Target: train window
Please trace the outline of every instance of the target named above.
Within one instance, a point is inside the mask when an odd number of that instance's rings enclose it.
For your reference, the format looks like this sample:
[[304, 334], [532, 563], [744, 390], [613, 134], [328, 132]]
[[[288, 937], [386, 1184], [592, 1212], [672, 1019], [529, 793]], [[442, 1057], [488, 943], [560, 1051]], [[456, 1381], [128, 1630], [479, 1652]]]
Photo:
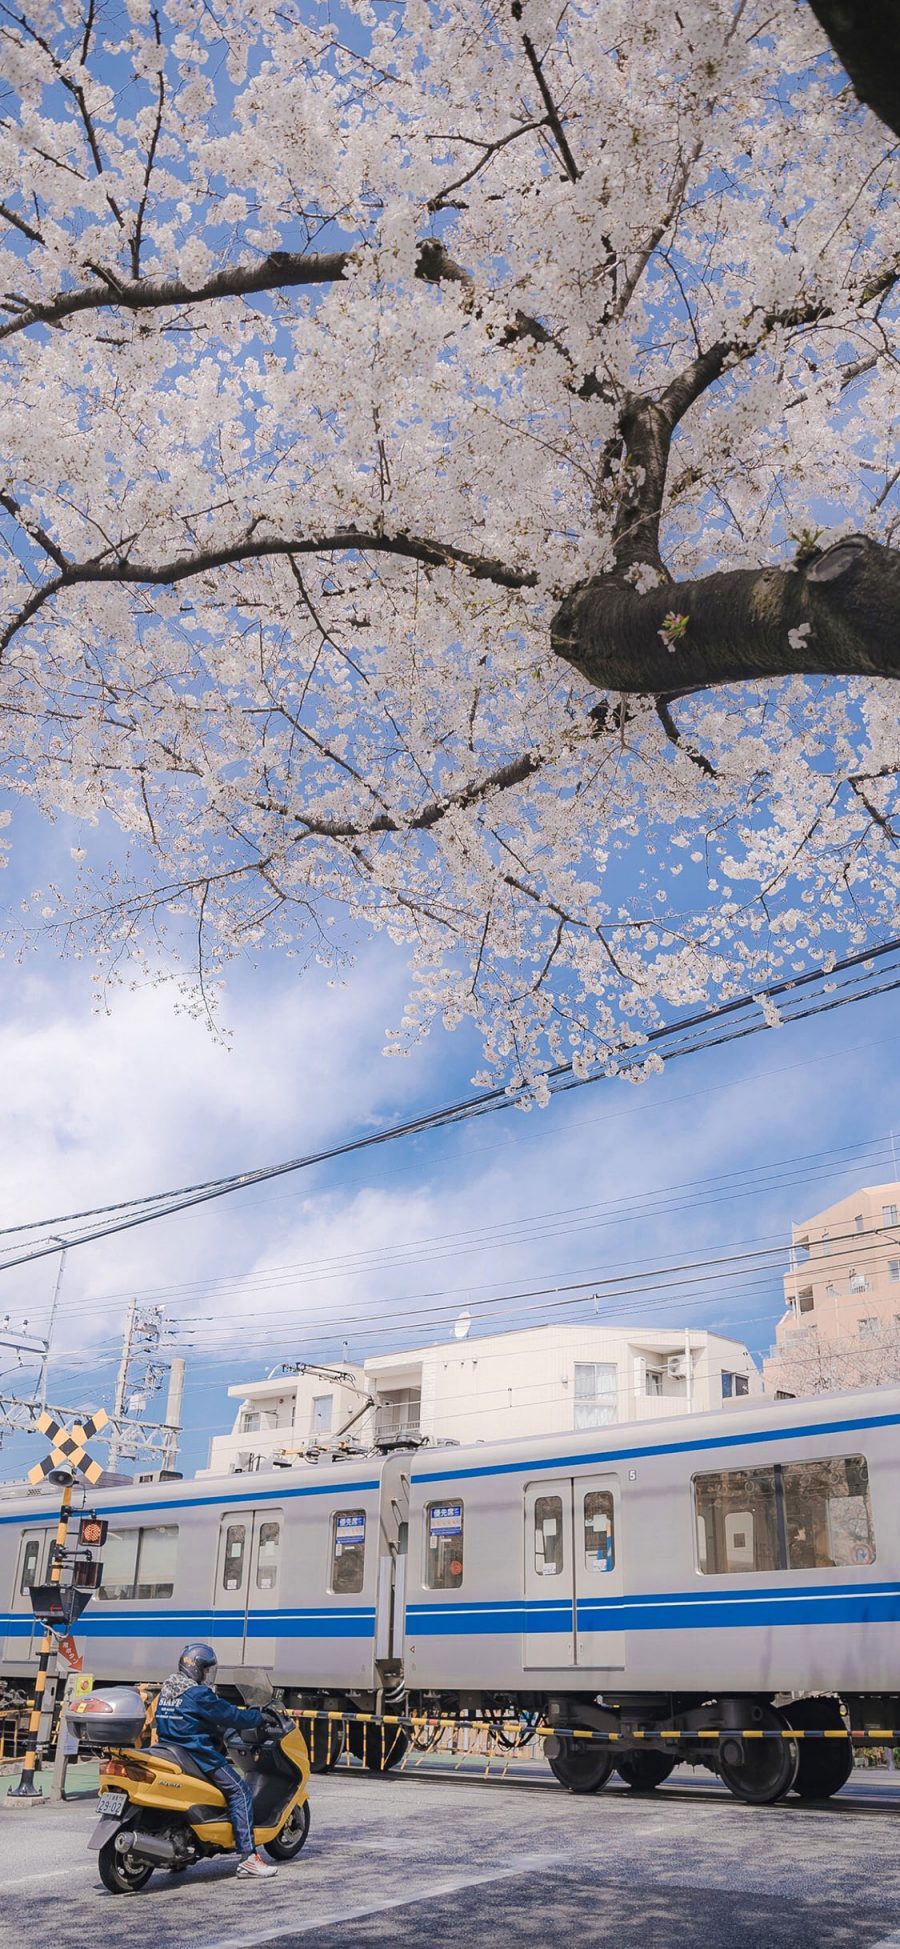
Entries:
[[246, 1528], [244, 1524], [227, 1525], [225, 1532], [222, 1568], [222, 1587], [227, 1591], [239, 1591], [243, 1583], [244, 1560], [246, 1545]]
[[778, 1567], [775, 1471], [772, 1467], [717, 1472], [696, 1477], [694, 1483], [699, 1565], [704, 1574], [726, 1574], [730, 1572], [772, 1570]]
[[40, 1539], [31, 1539], [25, 1545], [23, 1552], [19, 1591], [23, 1594], [29, 1591], [38, 1580], [38, 1567], [41, 1545]]
[[110, 1525], [102, 1554], [103, 1581], [98, 1591], [98, 1599], [105, 1602], [126, 1600], [132, 1597], [136, 1579], [139, 1528], [135, 1527], [126, 1529], [116, 1528]]
[[163, 1599], [173, 1596], [178, 1530], [176, 1525], [158, 1525], [141, 1528], [136, 1581], [133, 1595], [139, 1599]]
[[586, 1569], [603, 1572], [612, 1570], [615, 1559], [614, 1526], [614, 1506], [612, 1493], [607, 1491], [590, 1491], [584, 1497], [584, 1561]]
[[464, 1509], [461, 1502], [429, 1503], [426, 1508], [427, 1543], [424, 1574], [425, 1587], [438, 1590], [459, 1588], [463, 1579]]
[[258, 1589], [265, 1590], [274, 1589], [277, 1583], [278, 1571], [278, 1555], [280, 1535], [280, 1523], [276, 1521], [265, 1521], [260, 1524], [256, 1571], [256, 1585]]
[[103, 1582], [97, 1593], [99, 1600], [103, 1602], [166, 1598], [173, 1596], [178, 1530], [176, 1525], [155, 1525], [142, 1528], [110, 1529], [102, 1552]]
[[789, 1568], [796, 1569], [848, 1566], [873, 1562], [876, 1553], [869, 1496], [867, 1464], [861, 1455], [788, 1464], [782, 1470]]
[[703, 1575], [842, 1567], [871, 1563], [876, 1557], [866, 1462], [862, 1455], [783, 1464], [755, 1469], [725, 1471], [694, 1477], [694, 1490], [698, 1564]]
[[332, 1556], [331, 1589], [335, 1594], [354, 1594], [362, 1591], [364, 1580], [366, 1517], [364, 1510], [356, 1510], [336, 1512], [332, 1519]]
[[550, 1495], [536, 1497], [534, 1508], [534, 1561], [537, 1574], [550, 1577], [561, 1574], [563, 1567], [563, 1543], [562, 1502], [559, 1496]]

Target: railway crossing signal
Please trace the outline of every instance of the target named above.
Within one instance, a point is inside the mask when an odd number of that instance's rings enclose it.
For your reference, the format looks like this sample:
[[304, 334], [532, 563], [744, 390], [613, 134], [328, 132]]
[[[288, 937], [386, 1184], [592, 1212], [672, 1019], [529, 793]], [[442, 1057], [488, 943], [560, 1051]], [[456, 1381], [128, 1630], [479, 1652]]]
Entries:
[[82, 1475], [93, 1487], [101, 1480], [104, 1472], [102, 1465], [89, 1455], [87, 1442], [106, 1425], [109, 1417], [103, 1409], [81, 1423], [75, 1424], [71, 1433], [45, 1411], [40, 1415], [36, 1424], [38, 1431], [48, 1436], [51, 1446], [49, 1453], [28, 1472], [28, 1480], [37, 1486], [47, 1479], [51, 1479], [67, 1468]]
[[[28, 1472], [28, 1480], [37, 1486], [48, 1480], [62, 1487], [59, 1517], [46, 1585], [36, 1586], [32, 1595], [33, 1609], [46, 1625], [39, 1656], [28, 1732], [28, 1744], [18, 1785], [6, 1795], [6, 1804], [46, 1804], [41, 1790], [35, 1784], [39, 1731], [47, 1687], [49, 1667], [54, 1650], [54, 1631], [68, 1634], [71, 1625], [87, 1603], [93, 1586], [85, 1577], [79, 1589], [76, 1575], [71, 1585], [60, 1587], [75, 1476], [79, 1475], [94, 1487], [103, 1477], [103, 1467], [89, 1452], [88, 1443], [106, 1424], [109, 1416], [101, 1409], [69, 1430], [45, 1411], [38, 1417], [37, 1430], [49, 1437], [50, 1452]], [[105, 1532], [106, 1524], [96, 1525]]]

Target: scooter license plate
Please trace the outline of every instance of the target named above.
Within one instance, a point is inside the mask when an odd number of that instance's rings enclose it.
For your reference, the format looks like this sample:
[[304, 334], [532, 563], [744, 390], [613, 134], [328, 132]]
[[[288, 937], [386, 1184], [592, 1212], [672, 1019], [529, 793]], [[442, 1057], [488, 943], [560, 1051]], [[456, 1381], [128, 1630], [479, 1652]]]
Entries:
[[128, 1795], [123, 1792], [105, 1792], [99, 1796], [97, 1807], [100, 1816], [117, 1818], [124, 1813], [128, 1805]]

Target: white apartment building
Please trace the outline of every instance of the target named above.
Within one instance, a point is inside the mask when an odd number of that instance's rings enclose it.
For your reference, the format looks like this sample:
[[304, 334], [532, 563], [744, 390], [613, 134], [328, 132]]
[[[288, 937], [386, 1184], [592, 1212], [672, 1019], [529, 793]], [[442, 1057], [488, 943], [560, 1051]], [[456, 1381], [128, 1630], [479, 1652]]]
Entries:
[[212, 1439], [207, 1473], [214, 1475], [313, 1458], [342, 1437], [366, 1445], [411, 1439], [465, 1444], [569, 1432], [717, 1407], [724, 1401], [761, 1391], [761, 1382], [749, 1350], [739, 1341], [699, 1329], [622, 1328], [581, 1325], [545, 1326], [465, 1338], [367, 1359], [361, 1368], [313, 1369], [230, 1386], [229, 1393], [239, 1403], [232, 1432]]

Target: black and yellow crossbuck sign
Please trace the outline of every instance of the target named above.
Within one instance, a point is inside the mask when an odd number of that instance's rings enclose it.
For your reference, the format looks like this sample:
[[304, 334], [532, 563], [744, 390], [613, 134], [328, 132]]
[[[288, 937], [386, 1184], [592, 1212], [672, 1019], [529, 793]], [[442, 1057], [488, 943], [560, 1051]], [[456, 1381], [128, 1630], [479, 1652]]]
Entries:
[[70, 1432], [45, 1412], [40, 1415], [36, 1424], [37, 1430], [47, 1436], [51, 1443], [50, 1453], [28, 1471], [28, 1480], [37, 1486], [48, 1477], [52, 1470], [67, 1466], [83, 1476], [92, 1485], [98, 1484], [104, 1473], [103, 1466], [88, 1453], [87, 1442], [109, 1422], [106, 1410], [100, 1409], [82, 1423], [74, 1423]]

